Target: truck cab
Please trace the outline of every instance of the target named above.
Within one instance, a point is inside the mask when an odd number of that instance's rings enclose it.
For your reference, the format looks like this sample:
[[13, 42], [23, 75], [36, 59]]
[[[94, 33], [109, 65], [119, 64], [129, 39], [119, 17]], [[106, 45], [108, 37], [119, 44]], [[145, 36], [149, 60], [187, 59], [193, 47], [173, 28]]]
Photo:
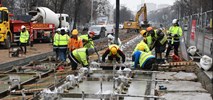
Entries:
[[70, 29], [69, 20], [69, 15], [67, 14], [57, 14], [59, 19], [60, 22], [61, 20], [61, 27], [65, 27], [69, 29]]
[[0, 7], [0, 43], [5, 43], [6, 48], [12, 47], [11, 46], [11, 36], [10, 27], [10, 23], [9, 14], [7, 13], [9, 13], [7, 8], [5, 7]]

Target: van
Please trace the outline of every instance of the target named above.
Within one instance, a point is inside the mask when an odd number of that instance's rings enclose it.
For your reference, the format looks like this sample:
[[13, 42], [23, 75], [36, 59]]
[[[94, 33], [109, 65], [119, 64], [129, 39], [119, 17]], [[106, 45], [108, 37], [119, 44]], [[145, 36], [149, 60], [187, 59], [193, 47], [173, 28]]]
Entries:
[[108, 36], [109, 34], [114, 35], [115, 29], [114, 25], [106, 25], [105, 27], [106, 29], [105, 36]]
[[93, 25], [89, 28], [89, 32], [93, 31], [95, 34], [94, 40], [95, 39], [97, 39], [105, 37], [106, 28], [102, 25]]

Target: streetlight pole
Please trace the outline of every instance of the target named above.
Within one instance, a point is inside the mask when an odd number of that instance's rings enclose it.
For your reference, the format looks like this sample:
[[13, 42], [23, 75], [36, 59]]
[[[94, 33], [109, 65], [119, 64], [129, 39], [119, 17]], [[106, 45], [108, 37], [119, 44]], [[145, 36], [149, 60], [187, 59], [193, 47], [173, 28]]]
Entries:
[[115, 43], [118, 44], [118, 39], [119, 31], [119, 27], [120, 13], [120, 9], [119, 11], [120, 7], [120, 0], [116, 0], [116, 23], [115, 36]]
[[93, 0], [91, 0], [91, 16], [90, 23], [92, 26], [93, 16]]

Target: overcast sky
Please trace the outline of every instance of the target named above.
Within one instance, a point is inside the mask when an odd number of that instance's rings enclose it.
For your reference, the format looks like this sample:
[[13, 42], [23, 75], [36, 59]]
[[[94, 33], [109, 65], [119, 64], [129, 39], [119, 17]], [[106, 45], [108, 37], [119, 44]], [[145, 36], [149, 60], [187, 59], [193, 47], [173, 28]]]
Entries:
[[[138, 5], [143, 1], [141, 0], [120, 0], [120, 4], [127, 6], [127, 7], [133, 11], [136, 11], [137, 9], [137, 5]], [[161, 4], [167, 4], [171, 5], [177, 0], [145, 0], [146, 3], [150, 3]], [[107, 0], [110, 1], [111, 4], [114, 5], [115, 8], [116, 0]]]

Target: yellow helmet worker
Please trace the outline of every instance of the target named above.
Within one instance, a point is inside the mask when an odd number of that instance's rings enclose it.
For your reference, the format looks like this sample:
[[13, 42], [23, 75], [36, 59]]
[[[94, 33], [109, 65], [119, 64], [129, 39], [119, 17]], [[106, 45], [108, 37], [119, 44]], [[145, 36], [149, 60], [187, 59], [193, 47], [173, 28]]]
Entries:
[[79, 30], [75, 29], [72, 31], [72, 35], [78, 35], [78, 31]]
[[138, 50], [143, 51], [144, 51], [144, 46], [143, 45], [139, 45]]
[[146, 36], [145, 32], [146, 34], [146, 30], [141, 30], [140, 33], [144, 38]]
[[113, 55], [116, 55], [117, 53], [117, 48], [116, 47], [112, 47], [110, 50]]

